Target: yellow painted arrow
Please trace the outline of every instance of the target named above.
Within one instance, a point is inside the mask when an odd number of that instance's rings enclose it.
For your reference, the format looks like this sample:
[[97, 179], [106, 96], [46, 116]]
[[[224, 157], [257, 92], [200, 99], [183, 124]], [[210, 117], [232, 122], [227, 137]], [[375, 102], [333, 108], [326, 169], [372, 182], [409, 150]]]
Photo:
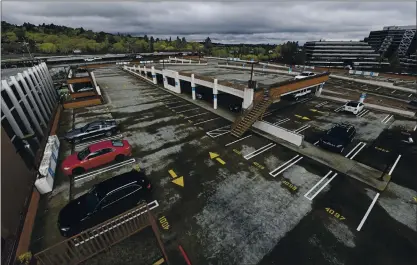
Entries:
[[211, 152], [209, 152], [210, 158], [213, 159], [218, 157], [219, 155], [219, 154]]
[[317, 109], [310, 109], [310, 111], [315, 112], [317, 112]]
[[417, 197], [413, 197], [416, 202], [417, 202]]
[[302, 116], [300, 115], [295, 115], [295, 117], [302, 118]]
[[227, 164], [226, 163], [226, 162], [222, 160], [222, 159], [218, 157], [219, 158], [216, 158], [217, 161], [223, 165]]
[[184, 187], [184, 180], [182, 176], [178, 178], [174, 178], [176, 179], [172, 180], [172, 183], [176, 184], [182, 187]]
[[172, 178], [175, 178], [173, 179], [177, 178], [177, 175], [172, 169], [168, 171]]
[[303, 120], [310, 120], [310, 118], [303, 116], [305, 117], [302, 117]]

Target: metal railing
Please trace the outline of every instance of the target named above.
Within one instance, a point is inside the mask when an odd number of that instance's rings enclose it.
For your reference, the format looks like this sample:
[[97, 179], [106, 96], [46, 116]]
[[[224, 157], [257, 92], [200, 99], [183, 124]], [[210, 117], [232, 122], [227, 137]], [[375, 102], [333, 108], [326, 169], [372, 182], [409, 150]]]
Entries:
[[[104, 250], [108, 249], [113, 245], [151, 225], [163, 253], [166, 261], [168, 260], [160, 237], [158, 228], [150, 211], [158, 205], [148, 206], [152, 204], [140, 203], [142, 204], [92, 228], [86, 230], [81, 233], [63, 241], [36, 254], [35, 257], [39, 265], [61, 265], [70, 264], [68, 265], [78, 264], [94, 256]], [[158, 204], [155, 200], [153, 204]]]

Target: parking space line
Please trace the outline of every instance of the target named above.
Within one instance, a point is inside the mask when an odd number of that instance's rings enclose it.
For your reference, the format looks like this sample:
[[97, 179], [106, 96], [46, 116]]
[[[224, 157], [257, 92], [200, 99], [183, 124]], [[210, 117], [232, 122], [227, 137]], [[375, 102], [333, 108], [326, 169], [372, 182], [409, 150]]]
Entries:
[[182, 102], [182, 100], [174, 100], [173, 102], [171, 98], [170, 100], [164, 101], [162, 102], [165, 104], [174, 104]]
[[249, 135], [244, 137], [229, 143], [225, 145], [225, 147], [231, 145], [235, 143], [243, 140], [247, 138], [252, 136], [253, 135]]
[[288, 121], [290, 121], [290, 119], [289, 118], [285, 118], [285, 119], [280, 120], [272, 124], [274, 125], [278, 125], [284, 123]]
[[[294, 164], [302, 159], [304, 157], [300, 157], [300, 155], [297, 155], [292, 158], [270, 172], [268, 173], [272, 176], [275, 177], [283, 171], [285, 170]], [[275, 173], [275, 172], [284, 167], [285, 168], [277, 173]], [[288, 167], [285, 167], [288, 164], [291, 164]], [[294, 163], [293, 160], [295, 160], [295, 161]], [[298, 159], [296, 158], [300, 158]]]
[[327, 104], [328, 102], [329, 101], [325, 101], [321, 103], [320, 103], [314, 106], [317, 108], [321, 107]]
[[99, 139], [88, 142], [82, 143], [80, 143], [74, 146], [74, 149], [76, 149], [87, 146], [93, 144], [108, 140], [119, 139], [123, 137], [123, 134], [120, 134], [113, 136]]
[[[334, 173], [334, 175], [321, 187], [320, 188], [315, 194], [312, 194], [314, 195], [310, 197], [306, 197], [307, 199], [312, 200], [328, 185], [338, 174], [339, 173]], [[328, 174], [332, 172], [330, 170], [330, 172]], [[327, 174], [326, 176], [328, 176]]]
[[389, 175], [391, 175], [392, 174], [394, 170], [402, 155], [399, 155], [393, 165], [391, 169], [388, 174]]
[[380, 89], [382, 87], [378, 87], [374, 90], [376, 91]]
[[362, 143], [362, 146], [358, 149], [356, 153], [349, 158], [349, 159], [353, 160], [353, 159], [366, 145], [366, 143]]
[[339, 107], [334, 110], [334, 112], [340, 112], [344, 107], [344, 105], [343, 105]]
[[295, 133], [299, 133], [311, 127], [311, 126], [307, 124], [308, 125], [305, 125], [293, 131]]
[[317, 141], [312, 145], [317, 145], [319, 143], [319, 139], [318, 141]]
[[199, 116], [209, 114], [208, 112], [204, 113], [203, 113], [190, 116], [187, 117], [183, 117], [187, 119], [190, 118], [196, 117]]
[[194, 108], [192, 109], [185, 110], [183, 111], [177, 112], [177, 114], [184, 113], [190, 111], [196, 110], [200, 108]]
[[[213, 138], [215, 138], [228, 133], [230, 132], [230, 129], [231, 125], [226, 125], [228, 126], [224, 126], [210, 131], [206, 132], [206, 134]], [[228, 128], [229, 129], [224, 129], [224, 128]]]
[[135, 162], [137, 160], [134, 158], [132, 158], [126, 161], [123, 161], [119, 163], [108, 166], [104, 168], [99, 169], [92, 172], [88, 172], [84, 174], [80, 175], [74, 177], [74, 182], [90, 177], [92, 177], [96, 175], [101, 174], [108, 171], [124, 166]]
[[357, 228], [357, 231], [360, 231], [362, 227], [370, 213], [376, 202], [380, 194], [381, 193], [377, 193], [374, 198], [366, 213], [365, 214]]
[[182, 108], [181, 107], [192, 105], [190, 104], [186, 104], [182, 105], [173, 107], [170, 107], [170, 109]]
[[411, 97], [413, 95], [411, 94], [407, 97]]
[[[309, 200], [313, 200], [338, 174], [336, 171], [331, 178], [322, 186], [321, 186], [319, 190], [311, 196], [309, 198], [308, 196], [311, 192], [333, 172], [331, 169], [325, 176], [308, 191], [304, 196], [305, 197]], [[360, 142], [344, 157], [346, 157], [352, 160], [366, 145], [366, 143]], [[349, 157], [355, 150], [356, 152], [356, 153], [350, 157]]]
[[394, 90], [390, 93], [392, 94], [396, 92], [396, 90]]
[[381, 122], [385, 124], [387, 124], [390, 119], [394, 117], [392, 116], [394, 115], [388, 114]]
[[358, 116], [356, 117], [362, 117], [366, 115], [369, 111], [370, 110], [365, 109], [356, 115]]
[[205, 123], [218, 119], [220, 119], [220, 117], [216, 117], [218, 118], [215, 118], [208, 120], [196, 123], [193, 125], [197, 125]]
[[363, 142], [359, 142], [345, 157], [347, 157], [355, 151], [362, 143]]
[[306, 192], [308, 193], [304, 194], [304, 198], [305, 197], [310, 200], [312, 200], [313, 198], [310, 199], [308, 196], [308, 194], [309, 194], [323, 181], [334, 171], [330, 170], [324, 177], [321, 177], [323, 178], [319, 181], [308, 191]]
[[245, 155], [244, 157], [247, 161], [248, 160], [268, 150], [274, 147], [275, 146], [277, 145], [273, 143], [270, 143], [250, 153]]
[[413, 130], [414, 131], [416, 131], [417, 129], [417, 125], [416, 125]]

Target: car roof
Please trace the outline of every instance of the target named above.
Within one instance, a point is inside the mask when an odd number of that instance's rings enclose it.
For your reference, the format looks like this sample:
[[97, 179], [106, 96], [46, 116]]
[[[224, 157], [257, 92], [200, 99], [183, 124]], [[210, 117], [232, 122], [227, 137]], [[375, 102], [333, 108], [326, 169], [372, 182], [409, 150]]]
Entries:
[[350, 129], [350, 128], [354, 128], [354, 126], [350, 124], [346, 123], [337, 123], [333, 125], [331, 129], [336, 127]]
[[130, 183], [132, 182], [136, 182], [140, 180], [145, 178], [146, 180], [146, 176], [142, 171], [132, 170], [128, 172], [122, 174], [106, 180], [100, 183], [95, 185], [96, 191], [97, 189], [99, 193], [104, 196], [105, 195], [111, 191], [117, 188]]
[[94, 152], [101, 149], [106, 148], [118, 147], [119, 146], [114, 146], [112, 142], [114, 140], [107, 140], [105, 141], [101, 141], [101, 142], [90, 145], [89, 144], [89, 148], [90, 152]]

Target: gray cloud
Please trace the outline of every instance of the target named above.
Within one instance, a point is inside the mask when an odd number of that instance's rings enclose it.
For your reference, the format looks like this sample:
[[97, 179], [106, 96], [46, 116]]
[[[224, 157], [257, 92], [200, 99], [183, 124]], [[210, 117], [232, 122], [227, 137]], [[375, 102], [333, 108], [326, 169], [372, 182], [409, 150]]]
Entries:
[[295, 2], [289, 3], [271, 2], [116, 2], [15, 2], [2, 2], [2, 19], [10, 23], [19, 24], [26, 22], [35, 24], [50, 23], [75, 27], [80, 27], [97, 31], [129, 33], [134, 35], [175, 36], [179, 35], [194, 40], [202, 40], [209, 35], [213, 40], [230, 43], [279, 43], [289, 40], [297, 40], [302, 43], [309, 40], [328, 39], [362, 39], [368, 35], [370, 30], [376, 30], [388, 25], [416, 25], [416, 2], [410, 2]]

